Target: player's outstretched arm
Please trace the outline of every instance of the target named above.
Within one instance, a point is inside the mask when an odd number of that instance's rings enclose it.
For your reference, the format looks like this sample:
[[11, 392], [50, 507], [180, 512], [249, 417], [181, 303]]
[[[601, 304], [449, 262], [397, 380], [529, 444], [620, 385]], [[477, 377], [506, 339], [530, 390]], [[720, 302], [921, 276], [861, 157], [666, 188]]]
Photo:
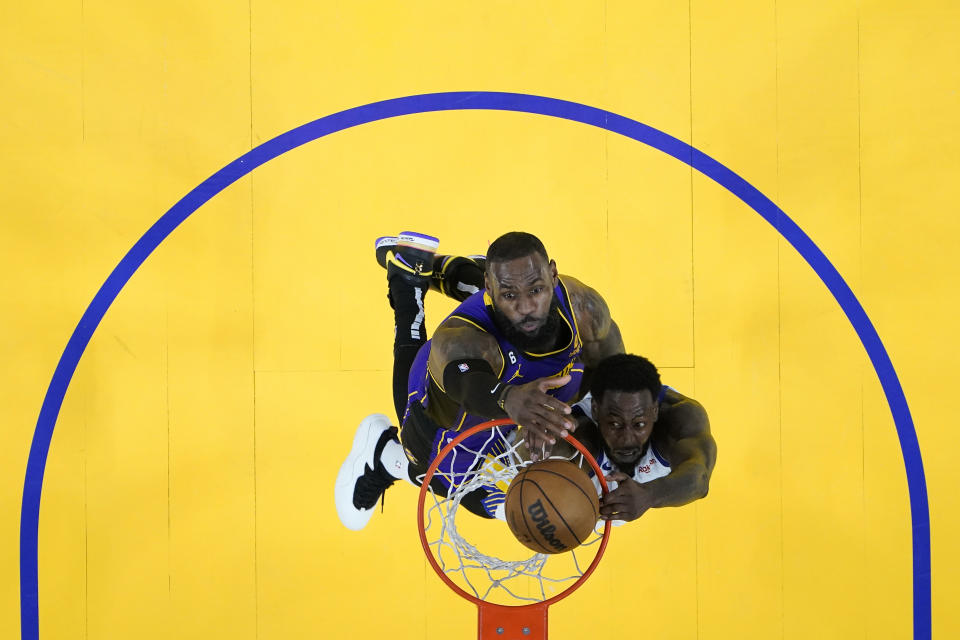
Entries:
[[455, 318], [450, 318], [439, 327], [434, 335], [428, 366], [434, 380], [442, 381], [442, 390], [470, 413], [493, 419], [507, 417], [529, 430], [527, 438], [534, 440], [531, 446], [540, 445], [542, 441], [553, 442], [575, 428], [568, 405], [547, 394], [547, 390], [567, 384], [571, 377], [539, 379], [523, 385], [506, 385], [499, 378], [504, 363], [497, 342], [491, 335]]
[[619, 471], [612, 474], [606, 479], [618, 482], [618, 487], [604, 498], [601, 504], [601, 515], [604, 519], [633, 520], [640, 517], [650, 508], [681, 506], [706, 496], [709, 488], [709, 482], [716, 459], [716, 444], [710, 432], [708, 416], [702, 406], [697, 401], [670, 390], [663, 404], [656, 428], [656, 446], [671, 464], [671, 474], [646, 483], [637, 483]]
[[703, 406], [694, 399], [687, 397], [669, 388], [661, 405], [661, 412], [657, 424], [658, 431], [663, 435], [658, 441], [664, 454], [674, 456], [676, 462], [669, 458], [673, 467], [671, 475], [686, 463], [691, 466], [691, 475], [703, 475], [694, 488], [703, 495], [697, 495], [694, 499], [705, 496], [708, 490], [709, 480], [715, 465], [717, 450], [716, 443], [710, 431], [709, 419]]

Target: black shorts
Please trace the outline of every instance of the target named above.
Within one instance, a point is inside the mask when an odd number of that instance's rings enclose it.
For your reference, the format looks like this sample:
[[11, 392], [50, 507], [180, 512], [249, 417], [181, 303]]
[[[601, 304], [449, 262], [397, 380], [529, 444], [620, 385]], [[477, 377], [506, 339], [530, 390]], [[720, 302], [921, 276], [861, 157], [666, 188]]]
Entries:
[[[411, 401], [408, 406], [408, 410], [399, 432], [400, 439], [410, 463], [409, 468], [409, 477], [418, 484], [435, 457], [434, 442], [437, 432], [444, 429], [428, 415], [419, 401]], [[461, 504], [473, 514], [486, 518], [492, 518], [484, 508], [482, 502], [489, 494], [485, 489], [478, 489], [462, 497]], [[437, 495], [446, 496], [447, 488], [435, 478], [431, 483], [431, 488]]]

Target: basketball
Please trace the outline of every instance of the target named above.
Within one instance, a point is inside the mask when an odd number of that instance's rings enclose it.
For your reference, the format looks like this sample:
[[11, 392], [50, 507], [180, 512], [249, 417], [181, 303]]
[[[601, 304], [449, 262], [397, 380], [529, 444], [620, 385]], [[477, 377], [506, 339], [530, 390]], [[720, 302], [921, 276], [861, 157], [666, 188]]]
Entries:
[[550, 554], [565, 552], [579, 546], [592, 532], [599, 517], [599, 502], [597, 492], [588, 475], [575, 464], [567, 460], [551, 459], [529, 465], [520, 470], [509, 486], [505, 500], [505, 513], [508, 526], [514, 535], [522, 544], [536, 552]]

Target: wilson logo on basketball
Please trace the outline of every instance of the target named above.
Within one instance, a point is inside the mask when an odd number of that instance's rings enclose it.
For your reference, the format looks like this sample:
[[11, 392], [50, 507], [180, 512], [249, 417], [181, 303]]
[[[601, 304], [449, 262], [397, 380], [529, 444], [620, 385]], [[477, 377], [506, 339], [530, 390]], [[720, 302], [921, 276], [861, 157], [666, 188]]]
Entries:
[[565, 550], [566, 546], [559, 540], [555, 536], [556, 527], [550, 521], [540, 499], [526, 507], [527, 511], [541, 535], [548, 544], [559, 551]]

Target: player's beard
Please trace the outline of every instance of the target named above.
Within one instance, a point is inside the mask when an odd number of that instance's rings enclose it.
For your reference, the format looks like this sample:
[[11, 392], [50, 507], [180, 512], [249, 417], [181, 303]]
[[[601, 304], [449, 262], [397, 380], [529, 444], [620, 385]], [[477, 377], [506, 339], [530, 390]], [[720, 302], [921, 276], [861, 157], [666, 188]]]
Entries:
[[601, 436], [601, 446], [609, 461], [620, 471], [632, 477], [636, 470], [637, 465], [647, 453], [649, 445], [649, 441], [645, 443], [638, 453], [630, 460], [620, 459], [616, 459], [613, 452], [607, 443]]
[[[493, 306], [493, 319], [498, 329], [510, 343], [524, 351], [532, 353], [540, 353], [553, 350], [557, 343], [561, 326], [559, 300], [554, 292], [544, 324], [533, 334], [529, 334], [521, 330], [515, 325], [497, 308]], [[517, 324], [536, 318], [531, 316], [526, 316]]]

